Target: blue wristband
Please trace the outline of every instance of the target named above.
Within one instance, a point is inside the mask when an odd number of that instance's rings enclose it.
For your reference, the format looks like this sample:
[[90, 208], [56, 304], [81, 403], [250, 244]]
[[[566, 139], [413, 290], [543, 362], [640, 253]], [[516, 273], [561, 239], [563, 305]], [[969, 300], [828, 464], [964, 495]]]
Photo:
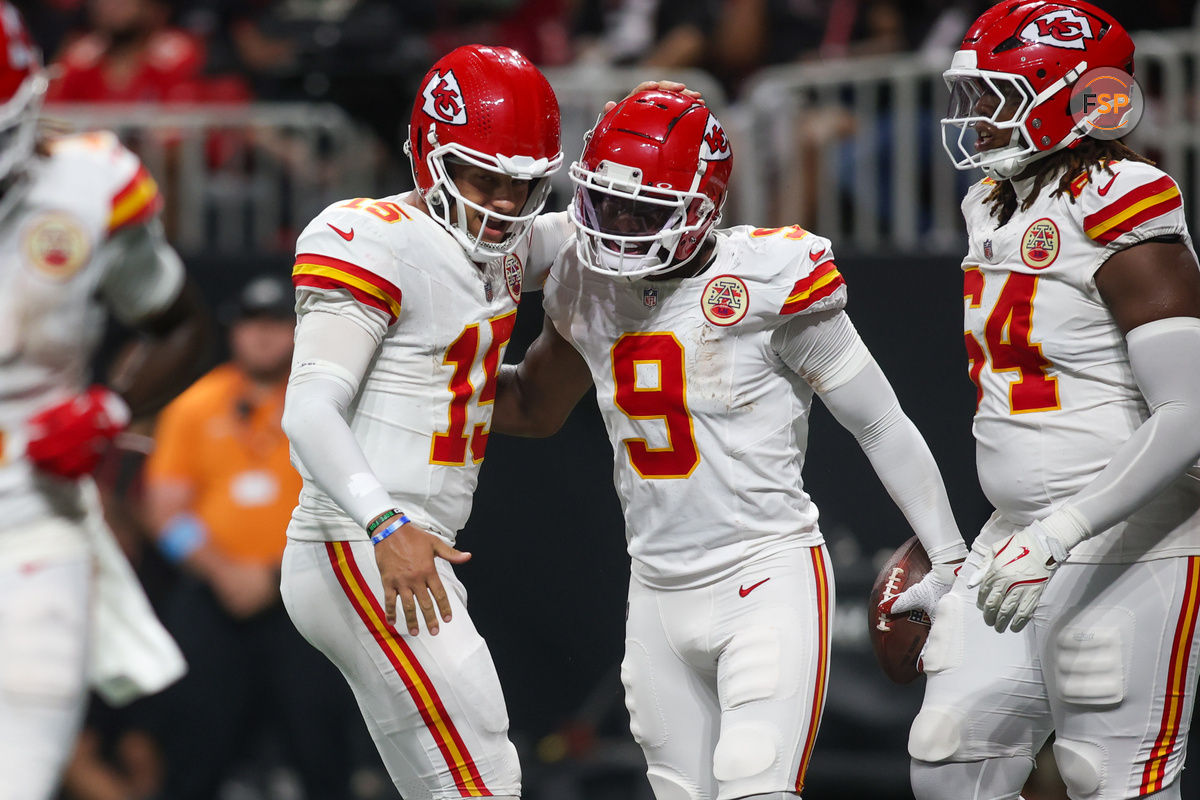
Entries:
[[371, 536], [371, 542], [376, 545], [411, 521], [405, 514], [399, 513], [387, 527]]
[[205, 524], [195, 516], [185, 512], [173, 516], [160, 533], [157, 542], [160, 551], [171, 564], [179, 564], [202, 547], [206, 543], [208, 536]]

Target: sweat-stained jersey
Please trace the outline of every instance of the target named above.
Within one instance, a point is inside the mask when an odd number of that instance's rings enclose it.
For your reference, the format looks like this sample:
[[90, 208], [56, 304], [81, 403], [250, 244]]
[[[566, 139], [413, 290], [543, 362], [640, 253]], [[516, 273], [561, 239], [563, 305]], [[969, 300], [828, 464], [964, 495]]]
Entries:
[[128, 324], [163, 309], [177, 296], [184, 277], [177, 264], [157, 263], [153, 275], [122, 260], [122, 236], [154, 218], [162, 202], [156, 184], [139, 160], [109, 132], [97, 132], [51, 140], [48, 155], [33, 157], [24, 175], [6, 190], [0, 229], [0, 529], [12, 529], [53, 516], [82, 516], [77, 483], [38, 475], [23, 454], [24, 426], [32, 415], [84, 390], [89, 382], [89, 366], [109, 312]]
[[[1178, 186], [1154, 165], [1119, 160], [1074, 181], [1070, 193], [1053, 197], [1046, 187], [1028, 210], [1019, 210], [999, 229], [984, 200], [995, 185], [987, 179], [972, 187], [962, 205], [969, 235], [969, 251], [963, 262], [966, 344], [971, 378], [978, 387], [978, 409], [974, 424], [979, 478], [986, 496], [1005, 517], [1023, 526], [1045, 516], [1090, 483], [1149, 414], [1130, 367], [1124, 337], [1096, 287], [1094, 276], [1108, 257], [1123, 248], [1159, 236], [1178, 236], [1192, 249]], [[1200, 518], [1192, 518], [1200, 506], [1200, 481], [1187, 474], [1124, 523], [1073, 548], [1070, 559], [1082, 562], [1125, 562], [1176, 555], [1200, 554]]]
[[[326, 311], [352, 318], [380, 344], [348, 412], [348, 424], [378, 480], [410, 518], [451, 542], [468, 518], [489, 434], [497, 373], [513, 330], [521, 291], [539, 289], [555, 253], [570, 233], [566, 213], [541, 215], [512, 255], [479, 266], [470, 260], [456, 240], [432, 218], [394, 196], [380, 200], [359, 198], [330, 205], [305, 228], [298, 240], [292, 279], [298, 290], [297, 314]], [[327, 495], [293, 451], [292, 459], [305, 482], [287, 535], [298, 540], [335, 541], [366, 538], [366, 532]]]
[[816, 547], [824, 541], [817, 527], [817, 510], [803, 489], [802, 477], [812, 388], [777, 354], [771, 339], [777, 329], [810, 313], [842, 309], [846, 300], [845, 284], [834, 263], [829, 241], [797, 227], [760, 229], [743, 226], [716, 232], [716, 260], [700, 274], [689, 278], [629, 281], [596, 274], [581, 264], [570, 246], [562, 251], [545, 285], [544, 307], [560, 334], [574, 345], [588, 363], [615, 456], [614, 479], [623, 506], [633, 573], [653, 588], [682, 588], [719, 578], [747, 559], [782, 543]]

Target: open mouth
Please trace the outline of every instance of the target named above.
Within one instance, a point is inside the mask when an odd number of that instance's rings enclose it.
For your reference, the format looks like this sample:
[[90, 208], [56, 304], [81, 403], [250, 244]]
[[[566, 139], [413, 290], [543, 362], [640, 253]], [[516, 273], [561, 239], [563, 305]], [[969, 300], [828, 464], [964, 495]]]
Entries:
[[977, 153], [991, 149], [999, 144], [998, 139], [998, 131], [993, 127], [984, 123], [980, 123], [975, 126], [975, 130], [977, 138], [974, 146]]
[[510, 223], [504, 222], [493, 221], [483, 226], [482, 238], [488, 241], [495, 242], [502, 241], [508, 234]]

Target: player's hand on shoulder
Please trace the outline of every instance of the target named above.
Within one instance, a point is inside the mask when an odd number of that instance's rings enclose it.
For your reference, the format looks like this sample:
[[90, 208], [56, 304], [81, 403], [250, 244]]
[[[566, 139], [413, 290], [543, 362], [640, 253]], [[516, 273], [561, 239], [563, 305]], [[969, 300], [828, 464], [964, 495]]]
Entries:
[[[688, 89], [684, 83], [670, 80], [653, 80], [651, 81], [643, 81], [633, 88], [623, 100], [644, 91], [655, 90], [681, 93], [703, 103], [702, 93], [696, 90]], [[619, 101], [610, 101], [605, 103], [604, 112], [606, 113], [617, 105]]]
[[402, 610], [405, 626], [409, 634], [415, 636], [419, 634], [418, 608], [431, 635], [437, 635], [441, 622], [451, 622], [452, 612], [447, 592], [436, 569], [435, 559], [441, 557], [454, 564], [462, 564], [470, 559], [471, 553], [459, 551], [435, 535], [413, 522], [405, 522], [398, 529], [375, 544], [375, 555], [384, 591], [385, 611], [389, 625], [397, 622], [396, 606], [398, 600]]
[[29, 419], [25, 432], [27, 439], [25, 453], [39, 471], [62, 478], [76, 479], [91, 473], [95, 469], [111, 441], [130, 423], [130, 412], [126, 403], [118, 394], [103, 386], [94, 385], [82, 393], [42, 410]]

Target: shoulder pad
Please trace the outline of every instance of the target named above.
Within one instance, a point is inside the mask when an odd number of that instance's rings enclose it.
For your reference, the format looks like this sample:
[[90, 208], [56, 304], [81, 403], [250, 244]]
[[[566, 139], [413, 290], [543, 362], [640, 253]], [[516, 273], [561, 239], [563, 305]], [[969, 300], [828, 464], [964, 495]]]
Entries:
[[1162, 233], [1162, 228], [1186, 228], [1182, 213], [1182, 197], [1178, 186], [1172, 178], [1160, 169], [1147, 163], [1130, 161], [1116, 161], [1092, 173], [1089, 183], [1083, 188], [1079, 196], [1083, 214], [1082, 226], [1087, 236], [1099, 244], [1106, 245], [1125, 235], [1142, 229], [1154, 231], [1153, 236]]
[[163, 201], [156, 182], [137, 156], [123, 145], [113, 131], [100, 130], [54, 138], [48, 144], [51, 158], [70, 159], [72, 175], [94, 175], [94, 185], [100, 186], [111, 197], [107, 231], [110, 235], [122, 229], [145, 223], [157, 214], [162, 207]]
[[392, 251], [398, 232], [389, 223], [412, 222], [411, 214], [394, 201], [357, 198], [329, 206], [309, 223], [298, 239], [292, 277], [294, 286], [331, 290], [344, 290], [359, 302], [387, 315], [389, 325], [395, 322], [401, 311], [402, 298], [398, 265]]

